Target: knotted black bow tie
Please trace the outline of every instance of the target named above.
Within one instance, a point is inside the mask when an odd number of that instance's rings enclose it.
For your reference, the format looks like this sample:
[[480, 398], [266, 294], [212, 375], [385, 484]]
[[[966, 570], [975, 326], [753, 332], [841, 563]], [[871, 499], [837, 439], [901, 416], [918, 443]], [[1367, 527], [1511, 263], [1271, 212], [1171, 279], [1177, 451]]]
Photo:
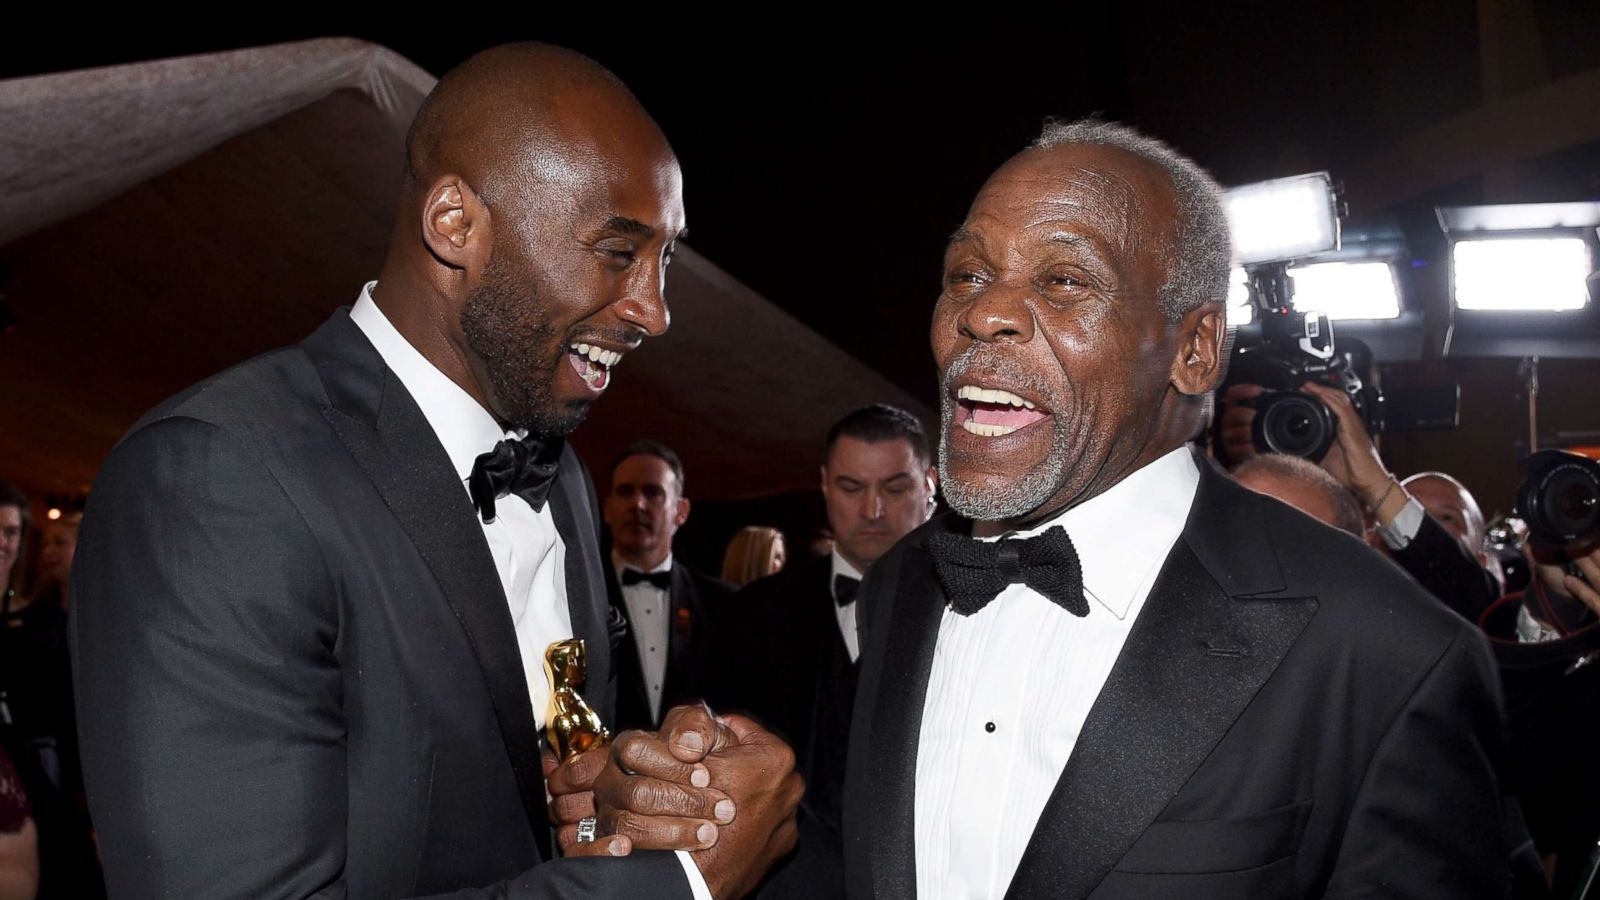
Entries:
[[621, 580], [624, 587], [646, 582], [661, 590], [669, 590], [671, 585], [671, 570], [649, 573], [628, 567], [624, 567]]
[[834, 595], [838, 605], [842, 607], [851, 605], [855, 600], [860, 584], [860, 580], [844, 574], [838, 574], [834, 576], [833, 587]]
[[981, 610], [1010, 584], [1023, 583], [1074, 615], [1087, 616], [1088, 606], [1084, 595], [1081, 565], [1071, 540], [1063, 528], [1056, 526], [1033, 538], [985, 542], [958, 535], [941, 533], [933, 536], [930, 545], [936, 573], [948, 596], [951, 608], [960, 615], [969, 616]]
[[493, 450], [477, 457], [468, 480], [469, 491], [474, 505], [485, 523], [494, 522], [496, 515], [496, 499], [514, 493], [523, 499], [537, 512], [542, 510], [558, 468], [563, 442], [560, 438], [543, 440], [531, 438], [501, 440]]

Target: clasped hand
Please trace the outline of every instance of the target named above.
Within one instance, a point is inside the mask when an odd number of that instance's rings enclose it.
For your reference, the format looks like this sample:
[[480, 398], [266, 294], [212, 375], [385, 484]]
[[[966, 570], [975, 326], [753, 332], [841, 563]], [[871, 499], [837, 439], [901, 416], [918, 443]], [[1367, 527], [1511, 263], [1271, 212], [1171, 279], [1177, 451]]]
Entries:
[[[636, 731], [622, 732], [609, 747], [589, 751], [560, 766], [547, 751], [544, 760], [551, 816], [563, 854], [570, 856], [623, 856], [635, 850], [689, 850], [715, 897], [739, 896], [754, 888], [771, 864], [793, 848], [796, 836], [795, 812], [804, 789], [789, 746], [742, 715], [715, 718], [702, 706], [681, 706], [669, 711], [658, 734]], [[600, 837], [590, 844], [576, 842], [578, 820], [595, 816]]]

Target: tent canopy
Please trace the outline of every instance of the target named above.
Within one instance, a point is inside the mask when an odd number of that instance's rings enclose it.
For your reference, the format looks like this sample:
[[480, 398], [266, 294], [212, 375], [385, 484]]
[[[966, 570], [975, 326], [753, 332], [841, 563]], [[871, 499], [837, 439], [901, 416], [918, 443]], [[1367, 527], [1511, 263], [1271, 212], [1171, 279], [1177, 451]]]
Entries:
[[[0, 82], [0, 189], [9, 200], [0, 211], [0, 292], [15, 324], [0, 338], [0, 475], [38, 497], [82, 495], [111, 446], [142, 412], [190, 383], [259, 353], [301, 339], [378, 273], [388, 241], [402, 167], [404, 130], [435, 78], [383, 47], [355, 40], [329, 39]], [[853, 407], [882, 400], [929, 418], [927, 407], [691, 250], [682, 247], [667, 277], [673, 327], [631, 358], [573, 439], [603, 483], [611, 456], [632, 439], [648, 436], [669, 442], [684, 457], [697, 496], [747, 496], [815, 484], [822, 436], [831, 423]]]

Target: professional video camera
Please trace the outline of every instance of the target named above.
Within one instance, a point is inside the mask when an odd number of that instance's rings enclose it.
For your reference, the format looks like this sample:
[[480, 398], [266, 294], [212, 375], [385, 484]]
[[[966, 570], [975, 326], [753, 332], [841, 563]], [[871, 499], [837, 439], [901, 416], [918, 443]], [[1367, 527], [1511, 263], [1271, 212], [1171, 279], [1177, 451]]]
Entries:
[[1600, 535], [1600, 463], [1576, 453], [1555, 449], [1545, 449], [1532, 454], [1527, 460], [1524, 479], [1517, 493], [1516, 509], [1528, 526], [1530, 542], [1536, 546], [1551, 547], [1561, 546]]
[[1250, 292], [1258, 323], [1238, 331], [1224, 391], [1233, 384], [1255, 384], [1267, 389], [1254, 399], [1253, 443], [1258, 451], [1321, 460], [1337, 438], [1337, 418], [1318, 398], [1297, 389], [1307, 381], [1333, 387], [1346, 393], [1372, 436], [1388, 431], [1449, 429], [1457, 426], [1459, 415], [1459, 389], [1458, 385], [1385, 391], [1371, 383], [1372, 353], [1365, 343], [1352, 338], [1335, 343], [1331, 321], [1323, 313], [1295, 311], [1289, 301], [1293, 290], [1285, 266], [1257, 266], [1250, 274]]

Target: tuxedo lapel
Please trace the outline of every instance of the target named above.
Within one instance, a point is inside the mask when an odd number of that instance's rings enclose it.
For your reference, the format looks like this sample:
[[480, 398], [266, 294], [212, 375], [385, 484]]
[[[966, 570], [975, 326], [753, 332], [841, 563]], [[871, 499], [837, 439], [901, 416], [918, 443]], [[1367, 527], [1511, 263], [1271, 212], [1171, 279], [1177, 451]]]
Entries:
[[926, 536], [937, 528], [959, 528], [965, 521], [949, 515], [928, 526], [919, 542], [907, 546], [901, 561], [892, 608], [874, 612], [874, 627], [887, 629], [886, 648], [874, 696], [866, 716], [856, 715], [856, 728], [870, 721], [869, 768], [867, 783], [872, 821], [864, 824], [869, 830], [873, 896], [879, 897], [914, 898], [916, 889], [915, 822], [915, 775], [922, 714], [939, 628], [947, 598], [933, 571], [932, 559], [925, 546]]
[[605, 592], [597, 523], [588, 476], [575, 452], [568, 446], [563, 450], [556, 482], [552, 488], [550, 508], [564, 545], [564, 575], [570, 617], [575, 637], [585, 640], [587, 676], [581, 693], [607, 724], [614, 723], [614, 706], [606, 688], [610, 680], [612, 660], [607, 621], [608, 600]]
[[539, 753], [539, 735], [533, 715], [515, 630], [497, 571], [471, 502], [440, 442], [416, 403], [343, 310], [300, 345], [318, 368], [331, 402], [322, 412], [421, 555], [463, 629], [488, 692], [536, 843], [543, 858], [551, 859], [550, 832]]
[[1188, 780], [1277, 667], [1317, 609], [1315, 598], [1258, 597], [1282, 589], [1282, 579], [1256, 506], [1237, 487], [1202, 462], [1201, 485], [1185, 531], [1167, 559], [1038, 822], [1007, 893], [1008, 898], [1087, 897]]

